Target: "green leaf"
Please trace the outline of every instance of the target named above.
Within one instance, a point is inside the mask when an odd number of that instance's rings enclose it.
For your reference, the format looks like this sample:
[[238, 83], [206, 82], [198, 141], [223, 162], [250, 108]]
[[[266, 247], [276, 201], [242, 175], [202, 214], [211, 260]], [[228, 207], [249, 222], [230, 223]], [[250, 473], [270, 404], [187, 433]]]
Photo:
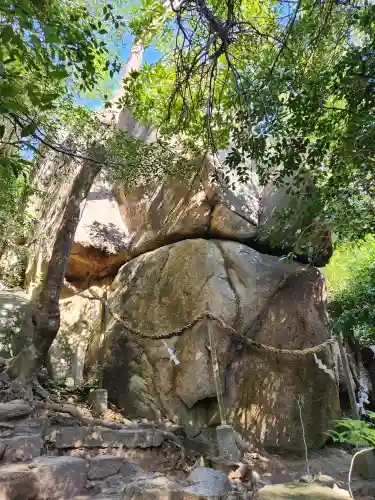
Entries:
[[55, 29], [49, 26], [47, 26], [44, 28], [45, 40], [47, 43], [56, 43], [60, 41], [59, 35], [58, 34]]
[[37, 125], [35, 123], [31, 123], [22, 128], [21, 133], [21, 137], [27, 137], [33, 134], [34, 134], [37, 129]]
[[13, 29], [11, 25], [5, 25], [1, 31], [1, 38], [3, 43], [6, 43], [10, 41], [14, 34], [14, 33]]
[[30, 40], [34, 45], [35, 46], [38, 48], [40, 47], [41, 43], [40, 39], [39, 38], [36, 34], [35, 35], [34, 33], [30, 35]]
[[11, 84], [2, 84], [4, 85], [0, 85], [0, 96], [7, 97], [13, 97], [19, 94], [20, 92], [20, 88], [15, 85]]

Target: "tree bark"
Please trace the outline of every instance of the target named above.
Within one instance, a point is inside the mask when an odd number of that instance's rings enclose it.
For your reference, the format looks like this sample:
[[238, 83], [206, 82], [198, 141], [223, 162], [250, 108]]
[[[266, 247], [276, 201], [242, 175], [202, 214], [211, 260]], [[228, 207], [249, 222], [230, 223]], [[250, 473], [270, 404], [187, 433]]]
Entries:
[[26, 344], [20, 352], [12, 361], [8, 368], [8, 374], [13, 378], [19, 377], [25, 380], [31, 379], [40, 365], [44, 360], [52, 343], [56, 336], [60, 326], [60, 319], [59, 298], [74, 237], [79, 221], [81, 204], [87, 196], [95, 178], [99, 173], [104, 162], [104, 152], [101, 146], [95, 143], [88, 149], [88, 156], [97, 162], [83, 161], [80, 169], [74, 180], [57, 233], [42, 289], [36, 302], [36, 306], [32, 314], [32, 334], [28, 336]]

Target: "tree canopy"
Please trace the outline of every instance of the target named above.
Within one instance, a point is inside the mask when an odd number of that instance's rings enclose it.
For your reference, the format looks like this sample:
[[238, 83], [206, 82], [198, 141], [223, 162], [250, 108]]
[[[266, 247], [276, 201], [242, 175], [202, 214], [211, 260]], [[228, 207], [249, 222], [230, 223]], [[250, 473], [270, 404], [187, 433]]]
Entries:
[[[138, 120], [156, 125], [159, 141], [150, 160], [146, 158], [149, 150], [129, 140], [112, 141], [114, 165], [120, 164], [126, 176], [131, 177], [141, 162], [151, 169], [153, 164], [167, 163], [172, 156], [163, 145], [178, 135], [182, 161], [175, 161], [176, 168], [184, 164], [183, 159], [208, 151], [229, 150], [222, 170], [237, 170], [239, 182], [249, 179], [254, 159], [261, 182], [287, 183], [288, 189], [305, 202], [288, 208], [280, 217], [281, 222], [295, 210], [306, 219], [306, 232], [332, 229], [337, 237], [354, 239], [372, 231], [374, 224], [373, 85], [375, 37], [374, 33], [375, 7], [366, 1], [316, 0], [283, 0], [262, 2], [258, 0], [141, 0], [134, 2], [91, 0], [72, 1], [68, 0], [21, 0], [15, 4], [7, 0], [1, 4], [0, 91], [0, 154], [2, 195], [0, 212], [13, 220], [16, 211], [14, 203], [27, 195], [32, 159], [42, 154], [42, 146], [67, 153], [61, 146], [62, 132], [67, 129], [83, 132], [83, 124], [93, 119], [93, 114], [75, 104], [77, 94], [99, 92], [107, 107], [114, 98], [103, 91], [103, 85], [121, 69], [117, 55], [113, 50], [113, 39], [120, 40], [127, 29], [144, 47], [152, 43], [162, 55], [155, 64], [145, 64], [125, 77], [123, 94], [116, 107], [130, 107]], [[314, 182], [314, 190], [303, 188], [306, 178]], [[294, 245], [301, 239], [296, 234]]]
[[[123, 103], [131, 105], [140, 120], [152, 120], [158, 127], [161, 135], [181, 133], [187, 146], [215, 151], [231, 146], [225, 167], [238, 170], [240, 179], [246, 180], [250, 173], [248, 159], [254, 159], [262, 181], [284, 182], [298, 195], [306, 197], [305, 209], [310, 212], [316, 226], [333, 228], [337, 236], [354, 238], [362, 236], [374, 227], [374, 106], [375, 6], [362, 1], [318, 0], [285, 0], [265, 2], [254, 0], [228, 0], [224, 1], [184, 0], [174, 8], [163, 33], [164, 56], [157, 64], [147, 66], [127, 79]], [[138, 16], [134, 29], [135, 35], [145, 26], [149, 15], [157, 3], [146, 0], [143, 4], [146, 15]], [[301, 190], [301, 183], [308, 176], [315, 184], [314, 192]]]
[[20, 0], [16, 2], [6, 0], [0, 4], [0, 193], [0, 241], [4, 241], [21, 219], [19, 215], [23, 208], [18, 205], [28, 194], [34, 161], [43, 153], [41, 146], [54, 149], [60, 147], [62, 129], [70, 127], [74, 117], [78, 118], [83, 111], [74, 106], [74, 100], [78, 93], [93, 91], [107, 76], [112, 77], [120, 68], [117, 58], [112, 56], [108, 47], [110, 30], [120, 33], [124, 30], [123, 17], [115, 12], [113, 5], [105, 2], [98, 2], [94, 4], [67, 0]]

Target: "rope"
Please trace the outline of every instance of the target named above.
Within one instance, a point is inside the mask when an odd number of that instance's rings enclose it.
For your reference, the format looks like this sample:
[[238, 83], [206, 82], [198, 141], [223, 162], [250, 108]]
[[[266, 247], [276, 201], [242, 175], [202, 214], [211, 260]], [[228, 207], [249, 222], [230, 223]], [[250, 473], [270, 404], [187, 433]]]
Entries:
[[[323, 351], [328, 347], [336, 343], [337, 339], [333, 337], [315, 346], [302, 349], [286, 349], [278, 348], [255, 341], [247, 337], [243, 334], [237, 332], [228, 324], [224, 320], [208, 311], [204, 311], [188, 324], [184, 325], [175, 331], [155, 336], [148, 335], [131, 327], [126, 321], [113, 311], [107, 300], [100, 296], [90, 288], [88, 290], [94, 300], [100, 300], [106, 307], [114, 319], [124, 325], [129, 332], [134, 335], [154, 340], [171, 338], [180, 335], [194, 326], [201, 321], [208, 319], [216, 322], [218, 325], [243, 342], [249, 347], [261, 351], [269, 352], [274, 355], [280, 355], [301, 358], [319, 353]], [[71, 284], [68, 289], [78, 291]], [[82, 293], [79, 294], [86, 298], [90, 298]], [[248, 329], [250, 331], [251, 325]]]

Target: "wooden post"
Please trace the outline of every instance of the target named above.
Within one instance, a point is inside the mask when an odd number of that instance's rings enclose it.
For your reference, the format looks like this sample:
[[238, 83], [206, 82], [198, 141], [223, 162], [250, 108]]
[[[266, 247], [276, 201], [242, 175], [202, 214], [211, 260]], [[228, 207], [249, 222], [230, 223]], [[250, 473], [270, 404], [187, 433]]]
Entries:
[[107, 325], [107, 290], [105, 290], [102, 297], [101, 304], [101, 312], [100, 335], [99, 340], [98, 363], [98, 371], [99, 381], [98, 379], [99, 388], [102, 389], [103, 387], [103, 375], [104, 353], [104, 341], [105, 333]]
[[[338, 342], [340, 350], [346, 383], [347, 384], [352, 412], [352, 418], [355, 420], [360, 420], [360, 415], [357, 404], [356, 399], [354, 382], [350, 371], [350, 367], [346, 350], [344, 344], [342, 334], [338, 334]], [[373, 451], [370, 453], [366, 453], [363, 458], [364, 463], [367, 469], [366, 471], [362, 471], [365, 473], [367, 479], [375, 479], [375, 457]], [[351, 466], [351, 468], [353, 464], [353, 460]]]
[[219, 367], [217, 356], [216, 347], [213, 340], [212, 324], [210, 319], [207, 319], [207, 326], [208, 336], [211, 353], [211, 357], [213, 373], [215, 383], [218, 405], [221, 425], [226, 425], [226, 414], [224, 406], [222, 385], [221, 382]]
[[344, 344], [342, 334], [339, 334], [337, 337], [341, 356], [344, 374], [346, 380], [346, 384], [348, 388], [349, 397], [350, 401], [352, 416], [353, 419], [358, 420], [360, 419], [359, 411], [357, 405], [354, 384], [350, 370], [350, 364], [349, 366], [348, 356]]

